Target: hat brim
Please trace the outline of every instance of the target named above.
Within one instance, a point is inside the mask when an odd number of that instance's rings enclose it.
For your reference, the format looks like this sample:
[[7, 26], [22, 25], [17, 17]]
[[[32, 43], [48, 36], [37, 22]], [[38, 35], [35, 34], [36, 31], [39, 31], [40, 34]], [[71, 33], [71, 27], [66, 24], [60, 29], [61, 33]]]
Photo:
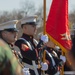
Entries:
[[29, 23], [24, 23], [30, 25], [36, 25], [34, 26], [38, 25], [34, 22], [27, 22]]
[[30, 25], [37, 26], [37, 23], [33, 22], [27, 22], [23, 24], [21, 24], [21, 26], [26, 25]]
[[5, 31], [14, 32], [18, 32], [19, 30], [15, 28], [11, 28], [9, 29], [4, 29]]

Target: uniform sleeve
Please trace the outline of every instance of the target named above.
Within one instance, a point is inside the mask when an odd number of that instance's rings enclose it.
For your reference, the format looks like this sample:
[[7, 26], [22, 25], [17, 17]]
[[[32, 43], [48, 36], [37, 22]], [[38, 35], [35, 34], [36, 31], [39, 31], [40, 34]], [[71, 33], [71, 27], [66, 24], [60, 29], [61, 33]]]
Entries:
[[0, 70], [2, 70], [3, 65], [5, 61], [4, 62], [5, 58], [5, 53], [0, 46]]
[[23, 40], [19, 40], [15, 42], [15, 45], [18, 46], [21, 52], [22, 56], [30, 60], [38, 60], [35, 58], [37, 58], [36, 54], [37, 56], [35, 49], [33, 50], [32, 51], [29, 47], [26, 51], [26, 48], [25, 51], [23, 50], [22, 45], [24, 45], [28, 46]]

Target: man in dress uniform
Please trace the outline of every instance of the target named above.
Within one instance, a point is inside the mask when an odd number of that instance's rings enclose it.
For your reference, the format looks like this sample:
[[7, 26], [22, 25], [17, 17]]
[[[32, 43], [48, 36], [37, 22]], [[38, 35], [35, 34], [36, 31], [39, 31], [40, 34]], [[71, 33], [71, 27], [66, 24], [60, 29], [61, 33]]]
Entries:
[[12, 50], [10, 48], [11, 45], [16, 39], [17, 34], [15, 33], [17, 32], [16, 25], [16, 21], [11, 21], [1, 24], [0, 25], [0, 75], [23, 75], [23, 73], [21, 67], [18, 62], [15, 56], [14, 54], [13, 56]]
[[[40, 67], [38, 67], [38, 52], [36, 48], [37, 45], [33, 42], [35, 42], [34, 35], [36, 32], [36, 27], [37, 23], [36, 25], [37, 16], [30, 16], [26, 17], [20, 20], [21, 21], [21, 25], [23, 32], [22, 36], [20, 36], [22, 37], [18, 39], [15, 43], [16, 46], [19, 47], [20, 50], [22, 54], [23, 58], [23, 60], [21, 60], [25, 63], [25, 67], [29, 68], [30, 70], [31, 75], [41, 75], [40, 71]], [[48, 65], [46, 63], [44, 64], [43, 62], [41, 70], [42, 68], [42, 70], [45, 69], [43, 70], [47, 69]]]
[[[46, 61], [48, 64], [48, 70], [46, 72], [47, 75], [59, 75], [59, 73], [60, 69], [65, 62], [66, 61], [65, 57], [61, 55], [59, 58], [58, 55], [55, 50], [56, 49], [58, 50], [60, 48], [56, 46], [55, 45], [51, 40], [49, 41], [46, 39], [44, 39], [49, 37], [46, 35], [42, 36], [40, 36], [44, 34], [39, 34], [40, 38], [40, 40], [44, 43], [41, 43], [39, 47], [40, 47], [45, 44], [44, 49], [46, 52], [46, 56], [45, 54], [46, 58], [45, 56]], [[45, 42], [45, 40], [46, 40], [46, 41]], [[42, 44], [42, 45], [41, 46], [41, 44]], [[60, 53], [59, 54], [60, 56]], [[55, 47], [56, 47], [56, 48], [55, 48]]]

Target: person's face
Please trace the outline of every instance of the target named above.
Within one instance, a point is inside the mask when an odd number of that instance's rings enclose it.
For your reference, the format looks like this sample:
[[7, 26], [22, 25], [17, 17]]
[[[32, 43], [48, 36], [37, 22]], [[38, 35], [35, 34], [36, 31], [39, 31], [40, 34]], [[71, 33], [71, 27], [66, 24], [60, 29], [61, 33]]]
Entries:
[[37, 31], [36, 26], [32, 25], [25, 25], [24, 27], [26, 32], [28, 35], [32, 35], [36, 34], [36, 29]]
[[17, 37], [18, 33], [13, 31], [14, 32], [10, 32], [6, 31], [3, 33], [5, 33], [3, 37], [8, 43], [12, 43], [16, 41], [17, 39]]

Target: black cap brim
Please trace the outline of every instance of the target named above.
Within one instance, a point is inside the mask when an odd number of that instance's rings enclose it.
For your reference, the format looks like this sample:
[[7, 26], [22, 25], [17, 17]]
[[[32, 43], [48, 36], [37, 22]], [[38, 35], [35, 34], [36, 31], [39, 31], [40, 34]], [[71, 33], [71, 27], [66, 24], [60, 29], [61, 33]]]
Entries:
[[8, 29], [4, 29], [5, 31], [12, 32], [18, 32], [19, 30], [15, 28], [10, 28]]
[[22, 28], [23, 26], [24, 25], [30, 25], [37, 26], [37, 23], [35, 22], [26, 22], [26, 23], [21, 25]]

